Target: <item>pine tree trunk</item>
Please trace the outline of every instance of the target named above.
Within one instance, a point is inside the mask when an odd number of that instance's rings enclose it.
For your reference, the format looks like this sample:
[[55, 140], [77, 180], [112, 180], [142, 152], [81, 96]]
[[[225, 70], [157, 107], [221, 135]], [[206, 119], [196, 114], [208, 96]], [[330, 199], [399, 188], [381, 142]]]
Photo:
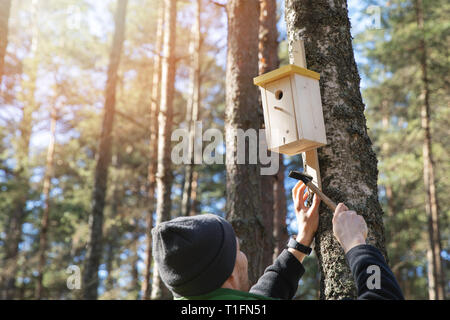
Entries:
[[241, 250], [247, 255], [250, 285], [255, 282], [264, 270], [263, 259], [263, 251], [261, 247], [264, 243], [264, 221], [261, 212], [261, 181], [260, 166], [256, 164], [241, 164], [237, 164], [237, 145], [234, 138], [236, 129], [248, 130], [253, 128], [257, 133], [260, 127], [258, 93], [257, 87], [253, 83], [253, 79], [258, 73], [259, 0], [229, 0], [227, 4], [228, 22], [228, 40], [226, 82], [226, 117], [225, 121], [226, 141], [227, 196], [227, 204], [226, 209], [227, 217], [232, 224], [237, 235], [242, 241]]
[[[260, 2], [259, 35], [259, 74], [263, 74], [278, 68], [279, 64], [278, 53], [278, 49], [277, 14], [277, 4], [275, 0], [264, 0]], [[273, 260], [274, 250], [274, 240], [273, 236], [274, 224], [274, 187], [277, 175], [263, 175], [261, 178], [261, 211], [264, 221], [264, 234], [263, 259], [263, 265], [267, 266], [271, 264]], [[259, 111], [260, 123], [264, 125], [264, 118], [261, 104]]]
[[[359, 88], [360, 80], [353, 53], [346, 0], [318, 0], [314, 1], [300, 0], [286, 0], [286, 19], [290, 48], [296, 39], [304, 39], [308, 68], [321, 74], [320, 84], [323, 109], [328, 145], [318, 149], [323, 192], [336, 202], [343, 202], [350, 208], [363, 216], [367, 223], [369, 231], [367, 242], [378, 248], [385, 254], [384, 237], [384, 229], [382, 219], [383, 212], [378, 201], [377, 188], [377, 161], [367, 130], [363, 104]], [[355, 297], [354, 281], [346, 262], [343, 251], [333, 234], [332, 227], [332, 212], [321, 203], [319, 227], [315, 239], [315, 250], [317, 254], [321, 273], [320, 292], [320, 299], [338, 299]]]
[[192, 216], [196, 215], [201, 213], [200, 202], [198, 199], [198, 183], [199, 175], [197, 171], [193, 171], [192, 186], [191, 195], [192, 203], [189, 215]]
[[287, 214], [286, 193], [284, 185], [284, 179], [285, 167], [283, 161], [283, 157], [280, 153], [279, 162], [279, 169], [274, 186], [274, 215], [273, 230], [274, 246], [273, 261], [277, 258], [285, 248], [289, 237], [287, 229], [286, 220]]
[[30, 52], [27, 58], [23, 61], [24, 69], [24, 74], [28, 75], [28, 80], [23, 80], [21, 84], [22, 88], [19, 98], [23, 102], [22, 113], [22, 118], [17, 129], [20, 133], [15, 144], [15, 151], [17, 166], [14, 172], [15, 182], [14, 188], [17, 190], [12, 199], [12, 210], [7, 219], [5, 230], [6, 237], [4, 242], [5, 252], [3, 259], [4, 263], [1, 272], [1, 287], [0, 298], [5, 299], [11, 299], [15, 298], [15, 289], [16, 275], [18, 271], [19, 245], [22, 238], [22, 226], [27, 212], [26, 208], [26, 204], [30, 187], [29, 184], [30, 173], [29, 166], [29, 151], [33, 120], [33, 113], [37, 108], [37, 104], [34, 97], [36, 89], [36, 83], [38, 67], [38, 59], [36, 59], [38, 39], [37, 2], [33, 2], [31, 10], [32, 20]]
[[87, 247], [86, 259], [83, 277], [83, 285], [82, 287], [84, 299], [93, 300], [97, 299], [98, 294], [97, 291], [99, 283], [98, 276], [98, 270], [102, 253], [103, 212], [105, 205], [105, 199], [107, 188], [108, 169], [111, 162], [112, 134], [114, 118], [116, 94], [117, 72], [118, 69], [125, 36], [125, 21], [127, 4], [128, 0], [118, 0], [115, 16], [115, 32], [110, 57], [105, 94], [105, 101], [103, 122], [99, 145], [97, 162], [95, 171], [92, 212], [89, 218], [89, 241]]
[[157, 167], [158, 134], [159, 126], [158, 118], [159, 112], [159, 107], [161, 88], [160, 84], [161, 80], [161, 61], [163, 38], [164, 16], [164, 1], [159, 1], [156, 41], [155, 47], [156, 49], [153, 66], [153, 72], [150, 115], [150, 141], [149, 154], [148, 181], [148, 212], [146, 218], [146, 253], [144, 274], [144, 278], [141, 289], [143, 300], [149, 300], [151, 296], [151, 286], [150, 282], [152, 258], [152, 243], [151, 230], [153, 227], [153, 215], [155, 204], [156, 175]]
[[190, 145], [189, 164], [185, 166], [185, 175], [182, 198], [181, 211], [181, 216], [186, 216], [190, 214], [191, 208], [192, 179], [194, 170], [194, 142], [195, 124], [198, 119], [200, 100], [200, 62], [201, 40], [201, 22], [200, 18], [201, 8], [201, 0], [195, 0], [196, 11], [195, 21], [192, 30], [192, 37], [189, 49], [189, 55], [191, 58], [190, 82], [191, 90], [187, 106], [187, 110], [186, 119], [189, 127]]
[[423, 149], [424, 183], [426, 194], [426, 211], [428, 218], [429, 248], [427, 253], [428, 263], [428, 276], [429, 300], [445, 300], [445, 281], [444, 272], [441, 255], [441, 246], [439, 222], [439, 209], [436, 191], [436, 182], [434, 174], [434, 164], [432, 150], [432, 139], [430, 125], [430, 94], [427, 61], [427, 49], [424, 34], [424, 29], [423, 6], [421, 0], [416, 0], [415, 5], [417, 24], [418, 29], [421, 33], [419, 44], [420, 62], [422, 74], [422, 82], [423, 88], [422, 93], [423, 103], [421, 109], [421, 126], [424, 133]]
[[10, 13], [11, 4], [12, 0], [0, 0], [0, 84], [1, 86], [4, 70], [4, 59], [6, 54], [6, 50], [8, 43], [8, 25]]
[[[171, 218], [171, 190], [173, 179], [171, 168], [171, 136], [173, 116], [173, 107], [175, 74], [176, 64], [175, 50], [176, 42], [176, 0], [165, 0], [165, 31], [163, 48], [162, 76], [161, 81], [161, 98], [159, 120], [158, 154], [157, 177], [157, 190], [158, 196], [156, 210], [156, 225]], [[158, 266], [155, 261], [153, 271], [152, 294], [152, 299], [170, 299], [170, 293], [159, 277]]]
[[51, 179], [53, 175], [53, 163], [55, 146], [56, 134], [57, 110], [56, 106], [52, 106], [51, 112], [50, 135], [50, 139], [47, 151], [46, 166], [43, 184], [43, 190], [44, 204], [41, 222], [39, 249], [38, 276], [38, 280], [36, 288], [36, 299], [40, 300], [43, 296], [43, 277], [46, 261], [46, 254], [48, 238], [49, 217], [50, 203]]

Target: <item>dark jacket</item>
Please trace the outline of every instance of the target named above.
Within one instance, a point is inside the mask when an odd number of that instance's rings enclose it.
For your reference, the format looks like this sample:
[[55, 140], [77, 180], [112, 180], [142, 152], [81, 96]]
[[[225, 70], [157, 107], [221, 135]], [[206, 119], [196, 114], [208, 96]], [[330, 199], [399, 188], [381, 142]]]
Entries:
[[[225, 289], [221, 288], [204, 295], [193, 297], [183, 297], [178, 299], [189, 300], [243, 300], [278, 299], [292, 299], [296, 293], [299, 281], [305, 270], [302, 264], [289, 251], [284, 250], [271, 266], [267, 267], [264, 273], [255, 285], [251, 288], [249, 293], [230, 289]], [[379, 250], [370, 245], [360, 245], [353, 248], [345, 255], [355, 280], [357, 291], [358, 299], [374, 300], [385, 299], [404, 299], [402, 292], [393, 274]], [[371, 289], [367, 287], [368, 278], [374, 275], [373, 267], [367, 269], [371, 266], [377, 266], [377, 273], [379, 269], [380, 278], [379, 289], [375, 288]], [[369, 280], [369, 285], [373, 282]]]

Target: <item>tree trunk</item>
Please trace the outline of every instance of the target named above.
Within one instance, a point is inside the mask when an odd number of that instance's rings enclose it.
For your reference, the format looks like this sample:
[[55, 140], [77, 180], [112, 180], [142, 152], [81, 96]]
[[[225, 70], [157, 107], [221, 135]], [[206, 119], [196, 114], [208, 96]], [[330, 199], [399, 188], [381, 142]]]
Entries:
[[8, 43], [8, 25], [10, 13], [11, 4], [12, 0], [0, 0], [0, 84], [1, 86], [4, 69], [4, 59], [6, 54], [6, 50]]
[[277, 258], [285, 248], [289, 237], [287, 229], [286, 221], [287, 213], [286, 194], [284, 184], [284, 179], [285, 167], [283, 161], [283, 157], [280, 153], [279, 162], [279, 169], [274, 186], [274, 215], [273, 230], [274, 246], [273, 261]]
[[191, 195], [192, 203], [189, 215], [192, 216], [196, 215], [201, 213], [200, 202], [198, 199], [198, 179], [199, 179], [198, 175], [199, 175], [197, 171], [193, 171], [192, 186]]
[[45, 174], [43, 184], [43, 192], [44, 204], [41, 222], [41, 226], [39, 244], [39, 250], [38, 257], [39, 255], [38, 270], [38, 280], [36, 288], [36, 299], [40, 300], [43, 296], [43, 276], [46, 262], [47, 238], [49, 223], [50, 199], [51, 183], [51, 179], [53, 175], [53, 163], [55, 146], [56, 134], [57, 110], [56, 106], [52, 106], [51, 111], [50, 138], [47, 153]]
[[105, 205], [105, 200], [107, 185], [108, 170], [111, 160], [112, 133], [114, 118], [116, 94], [117, 72], [118, 69], [125, 36], [125, 21], [127, 4], [128, 0], [118, 0], [115, 16], [115, 30], [108, 71], [105, 95], [105, 101], [103, 122], [99, 145], [94, 184], [92, 213], [89, 218], [89, 241], [87, 246], [86, 261], [83, 276], [83, 299], [96, 300], [98, 295], [97, 291], [99, 282], [98, 277], [98, 270], [102, 253], [103, 212]]
[[[294, 40], [304, 39], [308, 69], [321, 73], [320, 84], [323, 109], [328, 145], [318, 149], [318, 153], [322, 182], [322, 189], [330, 198], [337, 202], [344, 202], [350, 208], [363, 216], [369, 228], [367, 242], [380, 249], [385, 256], [383, 214], [377, 195], [377, 161], [367, 130], [363, 104], [359, 88], [360, 80], [353, 53], [346, 0], [317, 0], [313, 2], [305, 0], [286, 0], [286, 16], [289, 44], [291, 49]], [[315, 250], [317, 254], [321, 273], [320, 298], [325, 299], [355, 298], [355, 290], [354, 281], [346, 262], [343, 251], [333, 234], [332, 227], [332, 212], [321, 203], [319, 227], [315, 239]]]
[[421, 0], [416, 0], [415, 5], [417, 25], [421, 35], [419, 42], [420, 63], [422, 74], [422, 82], [423, 88], [422, 93], [423, 103], [421, 109], [421, 126], [424, 133], [423, 149], [424, 183], [426, 194], [426, 211], [428, 218], [429, 248], [427, 253], [428, 263], [428, 276], [429, 300], [445, 300], [445, 279], [441, 256], [442, 247], [441, 246], [439, 222], [439, 208], [436, 190], [436, 180], [434, 174], [434, 164], [432, 152], [432, 139], [430, 125], [430, 94], [427, 63], [427, 49], [424, 34], [424, 27], [423, 8]]
[[[132, 294], [132, 299], [134, 300], [138, 299], [139, 295], [139, 271], [138, 267], [139, 261], [139, 239], [140, 233], [135, 230], [133, 234], [133, 241], [131, 245], [131, 250], [130, 250], [132, 255], [130, 263], [131, 265], [131, 279], [129, 292]], [[136, 220], [136, 227], [138, 223]]]
[[229, 0], [227, 4], [228, 22], [228, 41], [226, 79], [226, 117], [225, 121], [226, 141], [227, 196], [226, 213], [235, 230], [237, 235], [242, 241], [242, 251], [247, 255], [250, 284], [254, 284], [264, 270], [262, 246], [264, 242], [264, 219], [261, 213], [261, 183], [260, 166], [256, 164], [237, 164], [237, 145], [235, 141], [235, 130], [240, 129], [246, 131], [250, 129], [258, 131], [260, 127], [260, 120], [258, 116], [259, 107], [257, 87], [253, 83], [253, 77], [258, 76], [258, 45], [259, 23], [259, 0]]
[[5, 242], [4, 240], [5, 253], [3, 258], [4, 264], [2, 270], [0, 298], [5, 299], [11, 299], [15, 298], [15, 287], [16, 275], [18, 270], [19, 246], [22, 236], [22, 225], [27, 212], [26, 205], [30, 186], [29, 185], [30, 172], [29, 167], [29, 147], [32, 130], [32, 120], [33, 111], [37, 109], [37, 105], [34, 97], [36, 89], [36, 84], [38, 65], [38, 60], [35, 56], [37, 52], [38, 34], [37, 7], [38, 1], [32, 3], [31, 13], [32, 17], [30, 53], [23, 63], [24, 67], [24, 74], [28, 75], [28, 80], [23, 80], [21, 84], [22, 88], [19, 98], [23, 103], [22, 112], [22, 118], [18, 127], [20, 134], [17, 139], [15, 145], [15, 151], [17, 163], [17, 167], [14, 171], [15, 183], [15, 193], [12, 200], [12, 210], [7, 219], [5, 230]]
[[[156, 225], [171, 218], [171, 190], [173, 179], [171, 168], [171, 136], [173, 116], [174, 85], [175, 81], [176, 61], [175, 53], [176, 39], [176, 0], [165, 0], [165, 32], [164, 37], [161, 88], [161, 98], [159, 120], [158, 154], [157, 177], [157, 191], [158, 193], [156, 211]], [[167, 288], [159, 277], [158, 266], [155, 260], [153, 271], [152, 299], [170, 299], [170, 294]]]
[[185, 166], [185, 175], [182, 198], [181, 211], [181, 216], [186, 216], [190, 214], [191, 206], [192, 181], [194, 169], [194, 142], [195, 124], [198, 119], [200, 100], [200, 62], [201, 40], [201, 22], [200, 18], [201, 8], [201, 0], [196, 0], [195, 2], [196, 10], [195, 21], [192, 28], [192, 37], [189, 49], [189, 56], [191, 57], [190, 68], [190, 80], [191, 90], [187, 106], [186, 118], [189, 128], [189, 146], [189, 164]]
[[[278, 39], [277, 24], [277, 4], [275, 0], [264, 0], [260, 2], [259, 33], [259, 74], [263, 74], [278, 68], [279, 64], [278, 53]], [[264, 230], [263, 261], [263, 265], [267, 266], [271, 264], [273, 260], [274, 250], [274, 240], [273, 236], [274, 222], [274, 187], [277, 175], [263, 175], [261, 178], [261, 212], [264, 222]], [[261, 104], [259, 110], [260, 124], [264, 124], [262, 105]]]
[[161, 60], [163, 39], [164, 17], [164, 1], [159, 1], [156, 41], [155, 47], [156, 53], [154, 58], [150, 114], [150, 143], [149, 152], [148, 183], [148, 212], [146, 218], [146, 253], [144, 274], [144, 278], [141, 289], [143, 300], [149, 300], [151, 296], [151, 286], [150, 282], [152, 258], [152, 240], [151, 231], [153, 227], [153, 215], [155, 204], [156, 172], [157, 168], [158, 133], [159, 127], [158, 117], [159, 113], [159, 106], [161, 90], [160, 81], [161, 83]]

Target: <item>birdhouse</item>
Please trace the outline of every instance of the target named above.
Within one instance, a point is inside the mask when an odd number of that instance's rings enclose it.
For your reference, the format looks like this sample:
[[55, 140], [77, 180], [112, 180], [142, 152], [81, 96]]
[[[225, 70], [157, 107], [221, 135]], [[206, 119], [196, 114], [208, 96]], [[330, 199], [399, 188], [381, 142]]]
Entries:
[[275, 151], [287, 155], [293, 155], [317, 148], [327, 144], [322, 108], [319, 84], [320, 75], [310, 70], [294, 65], [287, 65], [267, 73], [254, 78], [254, 84], [259, 86], [261, 93], [266, 134], [266, 138], [269, 150]]

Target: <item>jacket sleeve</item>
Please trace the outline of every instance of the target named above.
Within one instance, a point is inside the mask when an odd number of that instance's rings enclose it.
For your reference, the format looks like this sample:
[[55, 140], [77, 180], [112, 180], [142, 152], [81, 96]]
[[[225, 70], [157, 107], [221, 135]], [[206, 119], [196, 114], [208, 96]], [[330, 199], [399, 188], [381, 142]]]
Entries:
[[299, 281], [305, 270], [303, 266], [292, 253], [285, 249], [274, 262], [271, 266], [267, 267], [264, 273], [255, 285], [250, 289], [250, 293], [256, 294], [269, 297], [281, 299], [292, 299], [297, 291]]
[[354, 277], [357, 289], [358, 299], [371, 300], [379, 300], [383, 299], [400, 300], [404, 299], [402, 292], [393, 274], [380, 251], [372, 245], [358, 245], [347, 252], [346, 257], [352, 273]]

